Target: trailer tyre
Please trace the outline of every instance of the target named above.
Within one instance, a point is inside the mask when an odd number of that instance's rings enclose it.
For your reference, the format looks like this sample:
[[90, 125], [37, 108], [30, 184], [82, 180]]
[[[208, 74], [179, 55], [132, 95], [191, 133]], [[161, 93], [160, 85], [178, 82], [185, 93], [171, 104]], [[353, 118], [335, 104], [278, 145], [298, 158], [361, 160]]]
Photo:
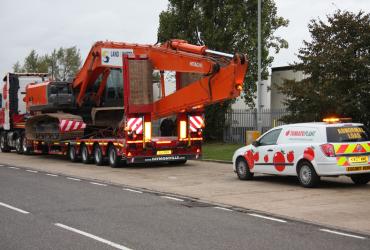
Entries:
[[92, 162], [91, 161], [87, 146], [83, 144], [81, 147], [81, 155], [82, 161], [84, 164], [88, 164]]
[[94, 148], [94, 160], [96, 165], [98, 166], [102, 166], [104, 164], [104, 160], [103, 153], [99, 145], [96, 145]]
[[21, 141], [21, 145], [23, 153], [23, 154], [27, 155], [31, 154], [31, 146], [30, 148], [27, 144], [27, 139], [24, 134], [23, 136], [22, 134]]
[[68, 153], [69, 160], [72, 162], [77, 162], [78, 160], [77, 151], [75, 147], [73, 146], [69, 146]]
[[119, 166], [120, 162], [120, 160], [117, 154], [117, 151], [115, 146], [111, 145], [108, 150], [109, 162], [110, 166], [113, 168], [117, 168]]
[[15, 146], [17, 154], [23, 154], [22, 138], [21, 136], [17, 136], [15, 144]]
[[7, 143], [6, 136], [6, 135], [4, 132], [0, 134], [0, 148], [2, 152], [10, 152], [10, 149]]

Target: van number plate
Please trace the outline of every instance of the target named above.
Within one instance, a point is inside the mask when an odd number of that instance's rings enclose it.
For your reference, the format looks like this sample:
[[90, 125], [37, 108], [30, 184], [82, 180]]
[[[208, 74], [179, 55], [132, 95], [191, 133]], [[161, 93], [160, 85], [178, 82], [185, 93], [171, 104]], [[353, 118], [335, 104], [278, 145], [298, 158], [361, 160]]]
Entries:
[[355, 157], [349, 157], [349, 162], [352, 163], [367, 163], [368, 161], [368, 156], [357, 156]]
[[172, 153], [172, 151], [170, 150], [159, 150], [161, 151], [157, 151], [157, 155], [168, 155]]

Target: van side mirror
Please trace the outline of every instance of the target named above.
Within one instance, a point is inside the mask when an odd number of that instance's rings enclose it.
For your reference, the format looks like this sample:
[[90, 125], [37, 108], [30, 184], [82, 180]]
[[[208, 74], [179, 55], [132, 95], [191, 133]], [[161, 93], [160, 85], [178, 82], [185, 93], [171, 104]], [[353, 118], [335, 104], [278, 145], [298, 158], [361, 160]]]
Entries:
[[253, 144], [252, 145], [255, 147], [261, 146], [260, 145], [259, 141], [255, 141], [251, 143]]

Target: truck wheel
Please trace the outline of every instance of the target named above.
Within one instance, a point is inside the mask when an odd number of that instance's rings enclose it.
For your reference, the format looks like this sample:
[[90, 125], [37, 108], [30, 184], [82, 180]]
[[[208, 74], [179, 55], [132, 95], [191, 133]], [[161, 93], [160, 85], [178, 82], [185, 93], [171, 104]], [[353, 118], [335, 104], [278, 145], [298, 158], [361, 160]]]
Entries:
[[255, 173], [250, 172], [250, 170], [247, 163], [245, 159], [241, 157], [239, 157], [236, 161], [236, 171], [237, 175], [240, 180], [250, 180], [253, 178], [254, 174]]
[[78, 160], [77, 151], [75, 147], [73, 146], [69, 146], [68, 151], [68, 157], [71, 162], [77, 162]]
[[366, 185], [370, 180], [370, 174], [354, 174], [356, 175], [351, 175], [350, 177], [356, 186], [357, 185]]
[[1, 133], [0, 136], [0, 148], [2, 152], [10, 152], [10, 149], [7, 143], [6, 136], [6, 134], [5, 133]]
[[115, 146], [111, 145], [108, 150], [109, 162], [110, 166], [113, 168], [117, 168], [119, 166], [120, 162], [120, 160], [117, 154], [117, 151]]
[[320, 180], [320, 178], [317, 174], [311, 163], [310, 163], [307, 161], [302, 161], [298, 166], [298, 178], [301, 185], [306, 188], [311, 188], [315, 187], [319, 184]]
[[102, 166], [104, 164], [104, 160], [103, 153], [99, 145], [96, 145], [94, 148], [94, 160], [96, 165], [98, 166]]
[[15, 146], [17, 154], [22, 154], [23, 152], [22, 142], [22, 138], [23, 137], [19, 136], [16, 138], [15, 145]]
[[81, 147], [81, 155], [82, 161], [84, 164], [88, 164], [91, 163], [91, 160], [89, 155], [87, 146], [83, 144]]

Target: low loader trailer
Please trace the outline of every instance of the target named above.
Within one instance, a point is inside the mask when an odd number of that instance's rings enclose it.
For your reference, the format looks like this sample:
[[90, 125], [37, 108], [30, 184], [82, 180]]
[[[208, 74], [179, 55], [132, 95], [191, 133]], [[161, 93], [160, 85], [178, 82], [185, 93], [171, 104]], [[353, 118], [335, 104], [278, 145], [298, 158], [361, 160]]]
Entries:
[[[48, 79], [46, 74], [24, 74], [10, 73], [5, 78], [1, 89], [0, 124], [0, 150], [7, 153], [13, 149], [20, 154], [51, 154], [66, 155], [72, 162], [81, 161], [86, 164], [94, 162], [97, 166], [107, 163], [112, 167], [129, 164], [155, 162], [185, 163], [189, 159], [199, 159], [202, 154], [203, 129], [205, 125], [204, 106], [236, 97], [240, 94], [248, 64], [246, 56], [237, 54], [233, 55], [210, 50], [205, 46], [192, 45], [182, 40], [171, 40], [163, 44], [148, 45], [108, 42], [98, 42], [93, 45], [84, 64], [72, 82], [59, 81]], [[174, 74], [176, 89], [172, 94], [166, 95], [165, 86], [165, 75], [168, 71]], [[153, 84], [159, 81], [161, 96], [157, 101], [153, 97]], [[161, 133], [156, 135], [153, 131], [153, 122], [162, 120]], [[29, 82], [19, 81], [24, 77], [33, 77]]]

